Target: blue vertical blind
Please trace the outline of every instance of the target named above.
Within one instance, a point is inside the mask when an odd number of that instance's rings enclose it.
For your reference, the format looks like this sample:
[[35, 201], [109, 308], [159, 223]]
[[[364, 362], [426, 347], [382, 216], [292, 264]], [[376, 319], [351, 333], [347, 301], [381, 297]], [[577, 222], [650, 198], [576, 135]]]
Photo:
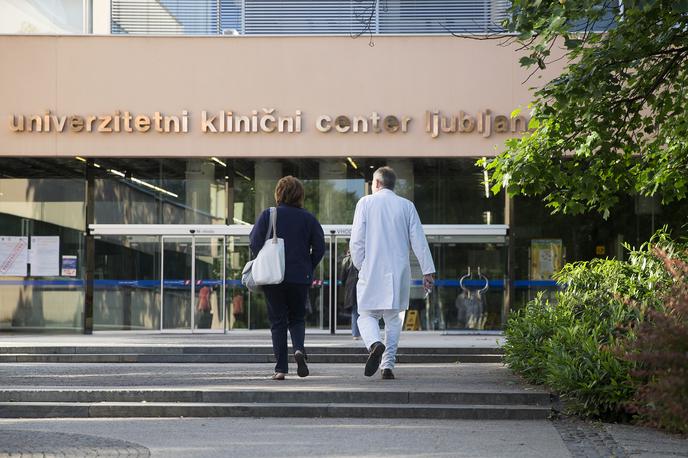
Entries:
[[358, 0], [117, 0], [111, 0], [111, 33], [133, 34], [216, 35], [268, 35], [272, 34], [295, 35], [325, 34], [330, 35], [359, 34], [429, 34], [470, 33], [481, 34], [502, 32], [500, 25], [510, 0], [387, 0], [374, 1]]

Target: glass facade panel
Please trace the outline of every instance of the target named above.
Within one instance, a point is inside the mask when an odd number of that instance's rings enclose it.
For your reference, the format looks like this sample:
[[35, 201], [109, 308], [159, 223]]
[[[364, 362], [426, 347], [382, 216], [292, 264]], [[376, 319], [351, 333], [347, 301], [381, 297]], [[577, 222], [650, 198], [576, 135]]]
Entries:
[[[280, 177], [290, 174], [301, 178], [306, 188], [305, 206], [324, 224], [350, 225], [357, 200], [369, 192], [373, 170], [387, 164], [398, 173], [397, 193], [413, 200], [424, 224], [504, 224], [504, 196], [493, 196], [485, 186], [485, 172], [474, 164], [477, 158], [385, 158], [261, 159], [202, 158], [186, 159], [124, 159], [104, 158], [95, 160], [95, 217], [98, 224], [253, 224], [259, 211], [274, 204], [274, 185]], [[637, 246], [663, 225], [684, 234], [688, 202], [660, 205], [656, 200], [645, 198], [625, 199], [606, 221], [595, 214], [572, 216], [551, 215], [540, 199], [514, 198], [509, 239], [465, 237], [457, 235], [429, 236], [429, 241], [437, 269], [437, 289], [426, 299], [420, 285], [421, 275], [412, 255], [411, 309], [419, 311], [420, 329], [499, 329], [503, 322], [506, 299], [511, 293], [511, 310], [518, 309], [538, 291], [555, 291], [551, 273], [566, 262], [624, 256], [624, 242]], [[197, 250], [192, 254], [191, 236], [100, 236], [95, 242], [94, 328], [123, 330], [268, 328], [264, 295], [250, 293], [240, 285], [241, 270], [249, 259], [248, 236], [195, 236]], [[7, 270], [0, 277], [0, 328], [10, 330], [57, 329], [79, 331], [83, 327], [85, 239], [85, 161], [78, 159], [16, 158], [3, 158], [0, 185], [0, 237], [6, 239], [1, 252], [6, 262], [17, 244], [25, 271]], [[339, 266], [349, 244], [346, 234], [335, 236], [336, 253], [328, 254], [317, 268], [309, 296], [307, 323], [310, 328], [330, 329], [332, 284], [336, 279], [330, 263]], [[51, 271], [42, 270], [41, 258], [29, 259], [28, 249], [48, 241], [30, 237], [58, 237], [57, 249], [51, 249]], [[343, 332], [350, 328], [351, 313], [338, 306], [336, 328]], [[343, 305], [343, 290], [337, 282], [336, 304]], [[196, 268], [192, 290], [191, 266]]]
[[509, 0], [390, 0], [383, 2], [363, 2], [359, 0], [293, 0], [287, 1], [263, 0], [111, 0], [111, 30], [113, 34], [166, 34], [179, 35], [214, 34], [235, 35], [269, 35], [273, 34], [296, 35], [404, 34], [497, 33], [504, 32], [501, 24], [509, 4]]
[[84, 28], [84, 0], [0, 0], [0, 34], [81, 34], [87, 32]]
[[485, 176], [482, 169], [475, 166], [476, 158], [448, 159], [379, 159], [373, 158], [349, 159], [306, 159], [254, 161], [222, 158], [227, 165], [229, 206], [232, 220], [237, 224], [253, 224], [257, 215], [265, 208], [274, 204], [274, 186], [279, 178], [286, 175], [294, 175], [302, 180], [306, 189], [305, 207], [316, 215], [322, 224], [351, 224], [357, 200], [368, 193], [374, 170], [385, 165], [393, 167], [398, 175], [396, 192], [400, 195], [414, 201], [423, 224], [504, 224], [504, 197], [492, 195], [485, 186]]
[[[46, 173], [44, 178], [0, 178], [0, 269], [0, 329], [27, 330], [77, 330], [81, 328], [83, 316], [84, 204], [84, 180], [64, 177], [50, 178], [57, 173]], [[29, 170], [18, 175], [32, 175], [36, 171]], [[6, 169], [3, 176], [13, 176]], [[66, 169], [63, 175], [70, 175]]]
[[95, 181], [96, 196], [95, 217], [96, 224], [224, 224], [227, 213], [225, 174], [224, 166], [210, 159], [191, 159], [187, 160], [165, 159], [99, 159], [97, 161], [99, 176]]
[[160, 330], [160, 236], [103, 236], [96, 239], [95, 246], [94, 319], [94, 330]]
[[[686, 201], [663, 205], [656, 199], [643, 197], [623, 199], [614, 209], [606, 220], [596, 213], [577, 215], [552, 215], [541, 199], [517, 197], [514, 201], [514, 214], [511, 234], [514, 240], [514, 264], [515, 298], [512, 304], [512, 310], [520, 308], [539, 291], [551, 292], [556, 288], [547, 267], [542, 267], [541, 258], [546, 255], [548, 263], [551, 255], [553, 264], [562, 265], [567, 262], [586, 261], [596, 258], [610, 258], [623, 259], [625, 255], [625, 244], [636, 247], [648, 240], [655, 231], [665, 226], [677, 237], [685, 233], [688, 205]], [[542, 241], [550, 241], [561, 247], [543, 255], [541, 249]]]

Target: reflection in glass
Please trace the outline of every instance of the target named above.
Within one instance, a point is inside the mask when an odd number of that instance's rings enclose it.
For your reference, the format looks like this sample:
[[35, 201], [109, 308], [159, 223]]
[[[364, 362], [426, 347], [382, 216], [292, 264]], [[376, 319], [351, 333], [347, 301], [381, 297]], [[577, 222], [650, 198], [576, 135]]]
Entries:
[[223, 281], [223, 273], [225, 268], [223, 256], [225, 248], [224, 237], [195, 237], [195, 312], [194, 329], [207, 329], [222, 330], [224, 325], [224, 303], [225, 297]]
[[163, 262], [162, 329], [191, 329], [191, 312], [192, 308], [190, 294], [191, 288], [192, 242], [190, 237], [163, 237]]
[[[31, 265], [25, 266], [28, 276], [18, 277], [0, 275], [0, 330], [22, 330], [39, 331], [47, 329], [77, 331], [82, 328], [84, 295], [83, 280], [84, 245], [82, 236], [84, 225], [84, 181], [74, 177], [74, 172], [66, 167], [59, 172], [50, 171], [50, 166], [33, 168], [32, 160], [21, 160], [3, 159], [3, 176], [11, 177], [0, 179], [0, 237], [25, 237], [29, 244], [32, 236], [47, 236], [58, 237], [59, 242], [58, 265], [52, 265], [58, 274], [51, 276], [31, 275]], [[76, 256], [76, 271], [62, 272], [62, 256]], [[23, 178], [37, 172], [41, 173], [42, 178]], [[38, 250], [33, 256], [42, 256]]]
[[96, 239], [95, 247], [96, 259], [95, 264], [94, 305], [94, 330], [160, 330], [160, 236], [103, 236]]
[[[421, 319], [425, 318], [424, 329], [445, 330], [461, 329], [478, 330], [501, 329], [507, 262], [507, 246], [505, 240], [484, 241], [472, 240], [458, 236], [437, 236], [429, 238], [437, 271], [436, 287], [428, 302], [421, 299], [422, 288], [418, 286], [412, 289], [411, 307], [420, 310]], [[414, 274], [414, 280], [420, 285], [420, 277]]]

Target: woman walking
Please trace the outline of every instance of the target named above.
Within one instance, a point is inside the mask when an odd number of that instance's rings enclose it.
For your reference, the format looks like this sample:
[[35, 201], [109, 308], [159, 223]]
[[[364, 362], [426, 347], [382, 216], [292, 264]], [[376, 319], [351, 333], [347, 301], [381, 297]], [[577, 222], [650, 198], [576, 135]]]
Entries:
[[[277, 206], [276, 230], [278, 238], [283, 238], [285, 248], [285, 273], [283, 282], [276, 285], [266, 285], [262, 287], [267, 303], [268, 315], [271, 325], [273, 351], [276, 359], [275, 372], [271, 378], [283, 381], [288, 371], [287, 329], [290, 335], [299, 377], [305, 377], [309, 374], [304, 346], [305, 334], [305, 313], [308, 290], [313, 280], [313, 271], [324, 255], [324, 237], [322, 227], [315, 217], [303, 208], [305, 193], [303, 184], [294, 176], [287, 176], [280, 179], [276, 186], [274, 195]], [[270, 219], [270, 212], [267, 208], [260, 215], [250, 234], [250, 246], [254, 257], [263, 247]]]

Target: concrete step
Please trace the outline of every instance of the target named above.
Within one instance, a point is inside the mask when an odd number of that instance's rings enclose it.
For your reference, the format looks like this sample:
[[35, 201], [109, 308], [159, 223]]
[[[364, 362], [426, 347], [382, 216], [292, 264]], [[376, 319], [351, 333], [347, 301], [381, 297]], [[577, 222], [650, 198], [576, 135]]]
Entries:
[[[207, 363], [269, 363], [275, 361], [270, 349], [263, 353], [181, 353], [177, 354], [163, 353], [86, 353], [82, 352], [74, 353], [10, 353], [0, 354], [0, 363]], [[435, 353], [430, 349], [426, 349], [427, 353], [411, 353], [401, 352], [397, 354], [397, 363], [498, 363], [502, 361], [502, 356], [498, 354], [489, 354]], [[363, 363], [367, 360], [367, 353], [315, 353], [309, 350], [308, 363], [344, 364]]]
[[552, 403], [551, 395], [545, 392], [504, 391], [494, 392], [470, 392], [403, 391], [317, 390], [283, 390], [279, 389], [261, 390], [204, 390], [170, 389], [13, 389], [0, 391], [0, 403], [99, 403], [103, 402], [148, 403], [288, 403], [323, 404], [335, 403], [362, 404], [370, 403], [381, 404], [472, 405], [524, 405], [549, 407]]
[[514, 405], [449, 405], [403, 404], [293, 403], [137, 403], [115, 402], [90, 403], [18, 402], [16, 403], [0, 403], [0, 418], [52, 418], [127, 417], [301, 417], [316, 418], [320, 417], [391, 418], [460, 419], [487, 420], [530, 420], [547, 419], [552, 411], [548, 406]]
[[[0, 346], [0, 355], [5, 354], [43, 354], [138, 354], [172, 355], [189, 354], [193, 355], [204, 354], [225, 354], [239, 355], [272, 354], [272, 348], [268, 341], [264, 346], [203, 345], [183, 346], [178, 345], [94, 346], [16, 346], [8, 345]], [[408, 347], [401, 346], [398, 350], [399, 354], [413, 355], [418, 354], [451, 355], [503, 355], [502, 348], [491, 347]], [[306, 348], [309, 355], [321, 355], [366, 354], [366, 350], [361, 342], [349, 346], [335, 345], [331, 346], [313, 345], [307, 345]]]

